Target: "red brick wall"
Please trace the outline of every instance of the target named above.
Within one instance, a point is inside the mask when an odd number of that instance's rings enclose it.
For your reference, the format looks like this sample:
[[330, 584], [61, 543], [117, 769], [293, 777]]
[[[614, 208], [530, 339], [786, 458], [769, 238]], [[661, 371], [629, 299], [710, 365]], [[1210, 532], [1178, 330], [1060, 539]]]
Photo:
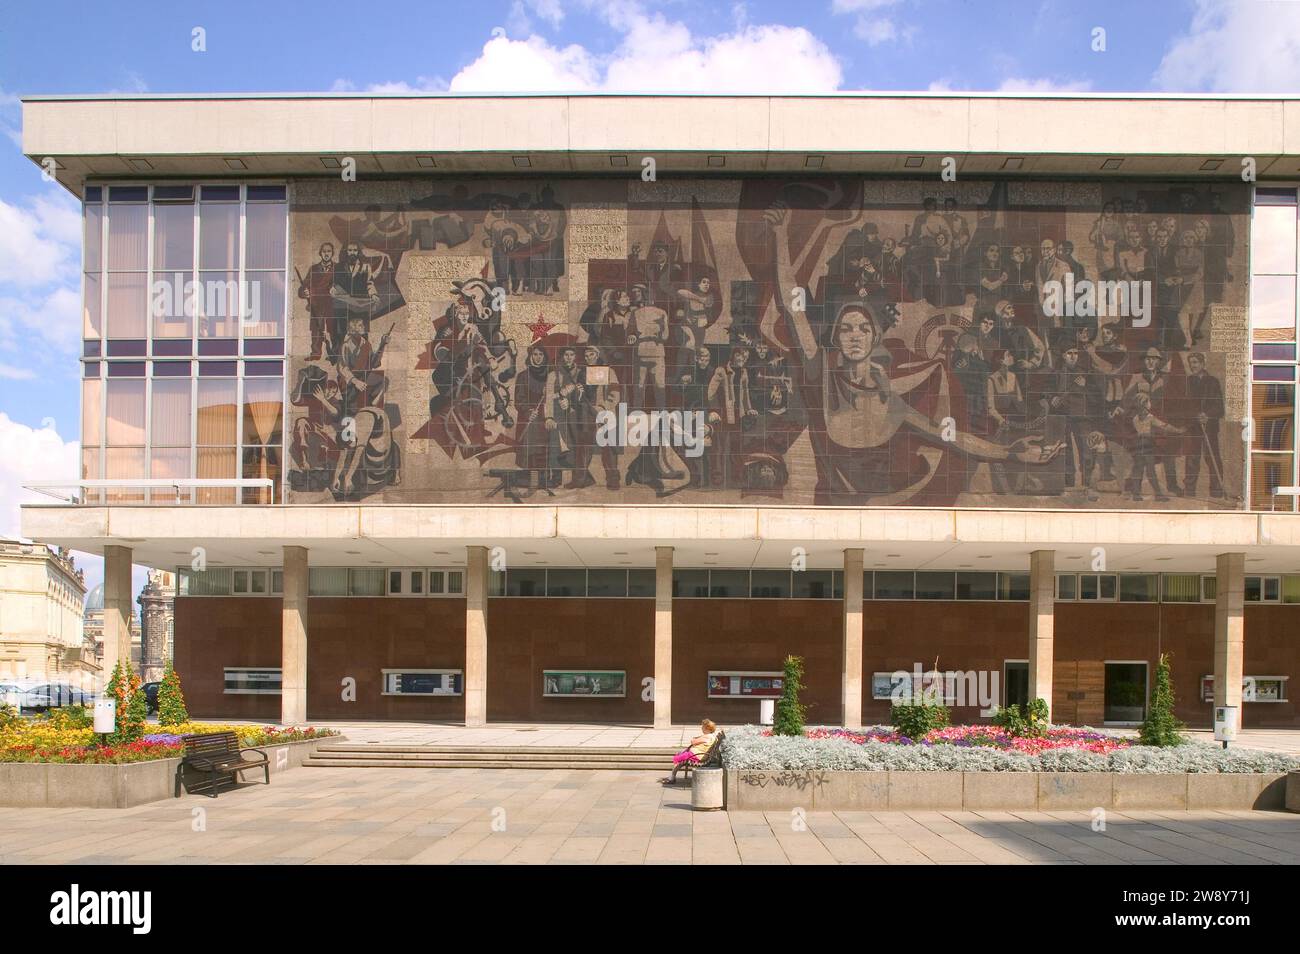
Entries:
[[[641, 679], [653, 675], [653, 600], [495, 598], [489, 603], [488, 714], [493, 721], [566, 721], [646, 724], [652, 720], [653, 704], [641, 699]], [[462, 720], [463, 698], [381, 697], [381, 668], [464, 668], [464, 601], [453, 599], [312, 598], [309, 605], [308, 712], [310, 719]], [[693, 723], [707, 716], [725, 724], [757, 720], [758, 702], [706, 699], [709, 670], [779, 670], [786, 653], [803, 655], [809, 721], [834, 724], [841, 720], [841, 603], [833, 600], [678, 599], [674, 601], [673, 706], [675, 722]], [[864, 605], [864, 720], [887, 722], [889, 704], [869, 699], [872, 673], [938, 664], [941, 669], [1002, 671], [1004, 660], [1027, 658], [1028, 604], [1008, 602], [867, 601]], [[1213, 604], [1058, 603], [1056, 607], [1056, 658], [1059, 663], [1147, 659], [1152, 683], [1159, 652], [1170, 652], [1178, 715], [1191, 726], [1209, 726], [1211, 705], [1199, 701], [1200, 677], [1213, 672]], [[224, 666], [279, 666], [281, 601], [273, 598], [178, 598], [176, 613], [176, 661], [191, 712], [197, 716], [278, 719], [277, 696], [228, 696], [221, 693]], [[1246, 608], [1246, 673], [1292, 676], [1291, 697], [1300, 696], [1300, 606], [1254, 606]], [[622, 699], [543, 699], [542, 669], [626, 669], [628, 695]], [[1300, 726], [1296, 702], [1245, 704], [1243, 718], [1246, 727]], [[357, 703], [341, 701], [341, 680], [347, 675], [357, 679]], [[955, 708], [954, 722], [978, 719], [976, 708]]]
[[[488, 719], [499, 721], [542, 721], [646, 724], [653, 720], [653, 703], [641, 700], [643, 678], [654, 675], [654, 601], [649, 599], [525, 598], [499, 598], [488, 601]], [[623, 698], [542, 698], [542, 670], [547, 669], [603, 669], [626, 670], [627, 695]]]
[[809, 706], [808, 719], [814, 722], [838, 723], [841, 719], [842, 647], [842, 603], [836, 600], [677, 599], [673, 606], [673, 713], [675, 722], [693, 723], [707, 717], [721, 723], [757, 722], [760, 704], [753, 700], [712, 700], [707, 698], [707, 675], [710, 670], [780, 671], [786, 654], [803, 655], [805, 671], [802, 701]]

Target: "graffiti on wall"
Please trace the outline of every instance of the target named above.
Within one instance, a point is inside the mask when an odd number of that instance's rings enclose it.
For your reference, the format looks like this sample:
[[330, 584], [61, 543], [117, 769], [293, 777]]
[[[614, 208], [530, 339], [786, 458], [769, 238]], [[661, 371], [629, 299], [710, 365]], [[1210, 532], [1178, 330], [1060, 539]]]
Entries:
[[850, 505], [1211, 508], [1239, 506], [1244, 463], [1238, 422], [1245, 389], [1245, 190], [1228, 185], [787, 180], [767, 179], [304, 182], [296, 186], [291, 225], [298, 287], [293, 321], [289, 500], [393, 502], [763, 503]]

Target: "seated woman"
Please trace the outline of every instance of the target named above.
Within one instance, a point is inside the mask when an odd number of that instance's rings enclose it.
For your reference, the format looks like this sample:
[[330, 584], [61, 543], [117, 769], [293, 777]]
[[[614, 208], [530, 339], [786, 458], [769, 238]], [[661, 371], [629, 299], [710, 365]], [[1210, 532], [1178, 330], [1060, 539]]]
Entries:
[[674, 767], [670, 776], [662, 781], [666, 784], [674, 784], [677, 773], [685, 767], [698, 764], [700, 760], [708, 751], [717, 739], [719, 732], [717, 725], [711, 720], [706, 719], [701, 724], [702, 734], [691, 739], [687, 748], [673, 757]]

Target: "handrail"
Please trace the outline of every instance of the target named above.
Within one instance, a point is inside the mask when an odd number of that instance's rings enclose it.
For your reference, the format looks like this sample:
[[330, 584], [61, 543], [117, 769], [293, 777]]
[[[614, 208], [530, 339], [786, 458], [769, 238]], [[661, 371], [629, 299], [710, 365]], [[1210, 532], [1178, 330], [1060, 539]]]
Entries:
[[187, 489], [268, 489], [271, 493], [271, 504], [275, 503], [275, 481], [266, 477], [256, 478], [137, 478], [50, 480], [29, 481], [23, 484], [23, 489], [39, 493], [74, 504], [84, 503], [84, 494], [67, 496], [52, 491], [63, 489], [75, 488], [83, 491], [121, 489], [171, 489], [175, 491], [177, 503], [181, 503], [181, 491]]

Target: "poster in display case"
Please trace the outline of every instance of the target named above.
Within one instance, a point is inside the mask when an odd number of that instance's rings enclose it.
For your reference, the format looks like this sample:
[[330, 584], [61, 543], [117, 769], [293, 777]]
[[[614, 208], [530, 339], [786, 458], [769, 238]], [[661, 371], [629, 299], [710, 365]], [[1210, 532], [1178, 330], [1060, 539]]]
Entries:
[[708, 698], [713, 699], [736, 698], [779, 698], [783, 690], [783, 676], [782, 672], [766, 671], [755, 672], [745, 671], [709, 671], [708, 676]]
[[626, 697], [626, 671], [577, 671], [543, 670], [543, 697], [569, 698], [574, 697]]
[[382, 695], [425, 696], [460, 696], [463, 692], [463, 671], [458, 669], [382, 669], [383, 682]]

